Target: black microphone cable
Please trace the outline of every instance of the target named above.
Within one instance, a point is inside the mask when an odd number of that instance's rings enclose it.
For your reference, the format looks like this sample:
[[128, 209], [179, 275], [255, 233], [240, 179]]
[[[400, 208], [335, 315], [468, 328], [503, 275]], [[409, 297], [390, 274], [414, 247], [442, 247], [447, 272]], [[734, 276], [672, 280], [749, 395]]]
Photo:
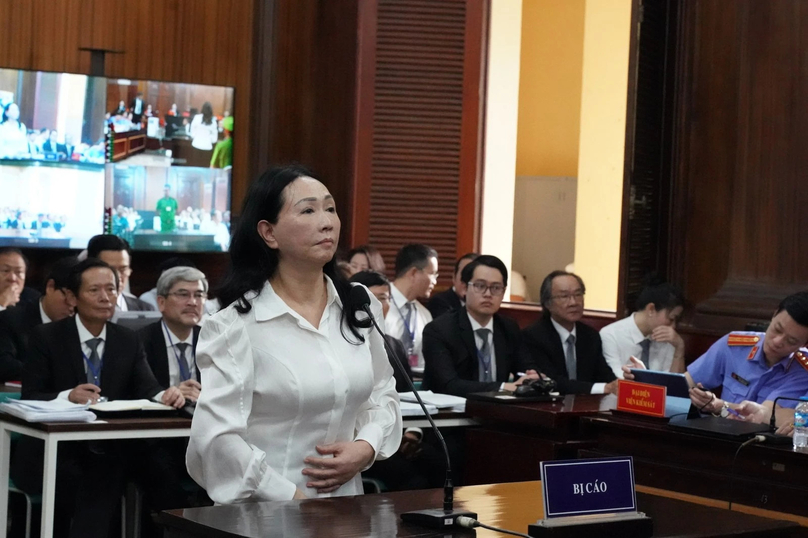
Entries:
[[473, 529], [478, 527], [504, 534], [526, 538], [531, 538], [529, 535], [496, 527], [484, 524], [473, 518], [462, 516], [457, 519], [457, 524], [462, 527]]
[[732, 497], [736, 478], [735, 473], [735, 466], [737, 458], [742, 449], [752, 444], [763, 443], [766, 441], [766, 437], [759, 434], [743, 442], [737, 449], [732, 460], [731, 467], [731, 474], [729, 484], [729, 499], [728, 510], [732, 511]]

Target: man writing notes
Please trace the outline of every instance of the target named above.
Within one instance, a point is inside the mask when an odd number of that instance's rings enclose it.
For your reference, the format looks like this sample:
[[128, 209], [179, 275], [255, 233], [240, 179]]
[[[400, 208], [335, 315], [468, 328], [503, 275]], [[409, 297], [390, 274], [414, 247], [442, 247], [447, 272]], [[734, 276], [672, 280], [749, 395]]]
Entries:
[[[789, 296], [781, 301], [765, 333], [745, 332], [735, 332], [725, 336], [712, 345], [705, 354], [688, 366], [685, 376], [691, 386], [690, 393], [691, 400], [696, 407], [705, 412], [729, 416], [728, 408], [736, 408], [745, 400], [767, 405], [771, 410], [771, 403], [778, 396], [799, 398], [808, 392], [808, 356], [800, 349], [808, 344], [808, 292], [801, 292]], [[797, 402], [780, 401], [780, 407], [794, 408]], [[720, 399], [709, 389], [722, 388]]]
[[[63, 398], [75, 403], [97, 402], [102, 395], [110, 400], [150, 398], [175, 407], [184, 406], [184, 398], [175, 386], [163, 391], [149, 368], [136, 333], [108, 322], [114, 313], [118, 287], [117, 273], [107, 264], [97, 259], [90, 258], [75, 265], [70, 272], [67, 285], [68, 303], [77, 311], [75, 316], [37, 327], [32, 332], [29, 345], [30, 350], [23, 368], [22, 398], [36, 400]], [[69, 443], [58, 453], [55, 530], [57, 534], [71, 537], [106, 536], [119, 505], [124, 483], [124, 456], [116, 443]], [[13, 480], [26, 492], [39, 493], [42, 484], [41, 471], [42, 456], [35, 439], [25, 438], [20, 442]], [[71, 514], [74, 523], [69, 524]]]
[[589, 394], [615, 393], [617, 388], [616, 377], [603, 356], [601, 340], [597, 331], [579, 320], [583, 318], [585, 287], [580, 276], [564, 271], [554, 271], [544, 278], [540, 289], [543, 317], [523, 331], [525, 343], [532, 359], [541, 372], [557, 382], [560, 393]]
[[[538, 379], [538, 372], [530, 366], [530, 362], [522, 343], [522, 338], [517, 323], [498, 314], [507, 284], [507, 269], [502, 261], [494, 256], [482, 255], [467, 264], [462, 271], [461, 282], [466, 300], [466, 305], [429, 323], [424, 330], [425, 384], [433, 391], [465, 397], [470, 393], [503, 390], [512, 391], [527, 378]], [[513, 373], [517, 380], [513, 383], [507, 381]], [[520, 377], [518, 372], [526, 372]]]

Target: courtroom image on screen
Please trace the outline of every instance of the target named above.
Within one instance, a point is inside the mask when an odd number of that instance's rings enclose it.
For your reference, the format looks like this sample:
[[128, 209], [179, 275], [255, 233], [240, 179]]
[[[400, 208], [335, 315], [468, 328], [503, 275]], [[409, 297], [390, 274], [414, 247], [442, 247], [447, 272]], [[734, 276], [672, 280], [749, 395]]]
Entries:
[[106, 149], [105, 139], [104, 106], [107, 86], [105, 78], [73, 74], [5, 69], [0, 69], [0, 164], [17, 165], [21, 162], [47, 162], [67, 165], [78, 164], [104, 166]]
[[193, 251], [227, 251], [230, 239], [230, 169], [157, 166], [133, 166], [115, 163], [107, 165], [105, 204], [107, 208], [108, 231], [127, 240], [135, 250], [160, 250], [184, 252]]
[[229, 87], [167, 82], [108, 79], [106, 105], [110, 140], [107, 161], [139, 166], [178, 166], [216, 168], [232, 168], [232, 139], [234, 127], [233, 109], [234, 89]]
[[44, 247], [84, 249], [91, 237], [103, 232], [104, 210], [104, 168], [66, 168], [56, 164], [44, 163], [39, 166], [2, 166], [0, 174], [0, 245], [18, 247]]

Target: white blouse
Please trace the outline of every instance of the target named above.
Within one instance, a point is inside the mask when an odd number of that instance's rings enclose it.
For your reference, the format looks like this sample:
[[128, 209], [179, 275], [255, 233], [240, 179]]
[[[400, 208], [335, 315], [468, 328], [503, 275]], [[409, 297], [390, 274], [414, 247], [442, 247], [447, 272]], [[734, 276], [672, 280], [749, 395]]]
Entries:
[[[319, 494], [305, 485], [310, 478], [302, 474], [305, 457], [321, 457], [314, 446], [365, 439], [374, 449], [377, 459], [385, 459], [397, 451], [401, 440], [402, 422], [395, 382], [381, 336], [367, 329], [359, 330], [365, 338], [365, 344], [355, 345], [345, 339], [343, 332], [354, 342], [355, 336], [340, 321], [342, 305], [331, 280], [326, 277], [328, 294], [327, 304], [317, 329], [285, 304], [267, 281], [260, 294], [249, 299], [253, 310], [243, 315], [238, 313], [233, 304], [205, 320], [199, 338], [196, 357], [203, 385], [193, 419], [186, 461], [190, 476], [205, 489], [212, 500], [222, 504], [242, 502], [292, 499], [297, 488], [309, 497], [360, 495], [363, 491], [360, 474], [331, 494]], [[384, 328], [381, 304], [370, 293], [373, 316]]]

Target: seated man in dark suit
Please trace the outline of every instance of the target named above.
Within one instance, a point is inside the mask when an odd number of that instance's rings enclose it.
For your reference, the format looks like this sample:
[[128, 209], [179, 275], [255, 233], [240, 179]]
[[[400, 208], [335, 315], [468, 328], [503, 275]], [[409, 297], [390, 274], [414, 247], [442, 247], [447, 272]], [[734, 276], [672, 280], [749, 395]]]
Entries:
[[563, 271], [554, 271], [545, 278], [540, 289], [543, 317], [523, 331], [525, 343], [532, 358], [543, 373], [556, 381], [560, 392], [567, 394], [599, 394], [616, 392], [617, 382], [614, 374], [603, 356], [600, 336], [596, 330], [580, 321], [583, 316], [585, 288], [583, 281], [577, 275]]
[[[148, 367], [140, 340], [134, 332], [108, 322], [113, 315], [119, 285], [116, 272], [107, 264], [97, 259], [90, 258], [75, 265], [70, 272], [67, 285], [67, 300], [76, 312], [75, 316], [34, 328], [29, 339], [29, 351], [23, 369], [22, 398], [36, 400], [66, 399], [75, 403], [96, 403], [101, 395], [111, 400], [149, 398], [178, 408], [184, 406], [184, 398], [176, 386], [163, 390]], [[125, 443], [68, 443], [58, 454], [55, 534], [74, 537], [107, 536], [119, 506], [124, 485]], [[13, 481], [27, 493], [39, 493], [41, 489], [42, 444], [26, 436], [20, 442], [13, 467]]]
[[[512, 391], [527, 378], [538, 379], [539, 375], [532, 365], [523, 345], [520, 330], [515, 321], [497, 314], [507, 285], [507, 269], [502, 261], [494, 256], [482, 255], [470, 262], [462, 271], [461, 280], [466, 292], [466, 306], [431, 322], [424, 328], [425, 384], [432, 391], [465, 397], [468, 393], [504, 390]], [[507, 382], [512, 374], [517, 378], [517, 382]]]
[[114, 235], [104, 234], [92, 237], [88, 243], [87, 250], [87, 258], [96, 258], [105, 262], [118, 272], [119, 286], [116, 306], [121, 311], [151, 311], [155, 310], [153, 306], [125, 292], [126, 287], [132, 273], [131, 262], [131, 249], [126, 241]]
[[[195, 403], [199, 396], [201, 387], [199, 372], [196, 367], [195, 354], [200, 328], [198, 324], [202, 318], [208, 287], [204, 273], [192, 267], [181, 266], [168, 269], [162, 273], [157, 283], [157, 305], [164, 318], [139, 330], [138, 334], [143, 344], [148, 362], [158, 382], [163, 388], [176, 387], [185, 397], [186, 402]], [[195, 504], [189, 493], [183, 487], [183, 483], [193, 484], [187, 473], [185, 461], [188, 440], [184, 438], [174, 439], [156, 439], [147, 441], [147, 451], [136, 467], [144, 485], [147, 503], [154, 510], [164, 510], [191, 506]], [[151, 522], [147, 517], [143, 524], [148, 528]]]
[[465, 289], [461, 277], [463, 268], [474, 259], [480, 255], [476, 253], [467, 253], [457, 260], [454, 267], [453, 278], [453, 285], [451, 288], [432, 296], [427, 304], [427, 308], [435, 319], [446, 312], [455, 311], [464, 306]]
[[15, 306], [0, 313], [0, 382], [21, 380], [22, 366], [25, 356], [28, 337], [33, 328], [39, 325], [63, 319], [72, 315], [72, 308], [67, 301], [65, 293], [69, 271], [76, 262], [75, 256], [57, 260], [45, 280], [45, 294], [37, 302], [21, 301]]

